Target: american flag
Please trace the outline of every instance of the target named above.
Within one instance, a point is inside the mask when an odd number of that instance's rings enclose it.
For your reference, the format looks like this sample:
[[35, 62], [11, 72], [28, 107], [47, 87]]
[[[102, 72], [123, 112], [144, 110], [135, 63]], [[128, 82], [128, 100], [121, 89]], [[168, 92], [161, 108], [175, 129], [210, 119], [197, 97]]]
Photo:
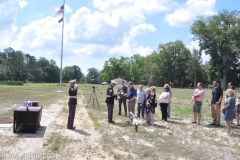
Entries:
[[56, 15], [57, 15], [64, 12], [64, 5], [63, 5], [57, 10], [56, 11]]

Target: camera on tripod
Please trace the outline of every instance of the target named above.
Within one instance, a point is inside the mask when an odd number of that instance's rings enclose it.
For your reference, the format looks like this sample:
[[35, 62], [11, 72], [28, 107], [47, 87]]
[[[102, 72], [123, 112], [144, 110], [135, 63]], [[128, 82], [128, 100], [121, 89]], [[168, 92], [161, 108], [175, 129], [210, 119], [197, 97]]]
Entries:
[[[91, 99], [93, 102], [93, 109], [94, 107], [94, 100], [96, 100], [97, 102], [98, 108], [100, 109], [98, 102], [97, 95], [96, 94], [95, 90], [95, 86], [92, 86], [93, 91], [92, 92], [86, 107], [87, 108], [90, 101]], [[92, 96], [95, 96], [95, 98], [92, 98]]]

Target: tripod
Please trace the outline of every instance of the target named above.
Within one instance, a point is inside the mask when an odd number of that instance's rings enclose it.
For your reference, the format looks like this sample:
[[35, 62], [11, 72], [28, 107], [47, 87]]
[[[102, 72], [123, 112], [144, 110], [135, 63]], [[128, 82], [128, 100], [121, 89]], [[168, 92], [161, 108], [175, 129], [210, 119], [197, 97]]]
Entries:
[[[98, 107], [99, 110], [100, 108], [98, 102], [97, 96], [95, 91], [95, 87], [93, 86], [92, 85], [93, 90], [90, 97], [86, 107], [87, 108], [91, 99], [91, 97], [93, 101], [93, 109], [94, 107], [94, 100], [96, 99]], [[92, 97], [93, 95], [94, 93], [95, 97], [96, 98], [93, 98]]]

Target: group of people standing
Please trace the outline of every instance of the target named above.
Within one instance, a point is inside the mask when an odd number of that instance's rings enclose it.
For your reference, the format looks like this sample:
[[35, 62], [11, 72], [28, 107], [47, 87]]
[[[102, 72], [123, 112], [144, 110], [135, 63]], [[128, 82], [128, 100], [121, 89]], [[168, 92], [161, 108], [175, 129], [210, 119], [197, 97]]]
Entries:
[[[235, 104], [236, 96], [236, 91], [234, 86], [232, 82], [228, 83], [228, 88], [226, 92], [225, 98], [222, 110], [221, 107], [222, 101], [224, 98], [223, 93], [223, 89], [219, 86], [219, 82], [216, 80], [212, 82], [214, 87], [212, 91], [211, 104], [212, 123], [208, 125], [219, 127], [217, 126], [220, 126], [220, 122], [221, 118], [226, 121], [226, 127], [227, 125], [226, 133], [224, 134], [229, 135], [230, 133], [231, 127], [231, 123], [233, 123], [233, 119], [236, 118], [237, 123], [235, 125], [240, 126], [239, 122], [240, 110], [240, 96], [239, 96], [237, 101]], [[204, 97], [204, 93], [203, 84], [198, 82], [197, 87], [192, 96], [193, 110], [194, 115], [192, 123], [200, 124], [201, 118], [201, 111], [202, 101]]]
[[[162, 121], [167, 121], [167, 118], [170, 118], [170, 106], [172, 94], [170, 90], [171, 87], [167, 84], [165, 84], [163, 90], [159, 95], [158, 101], [156, 95], [156, 87], [152, 86], [143, 91], [143, 85], [139, 85], [139, 89], [135, 89], [132, 82], [128, 82], [128, 87], [124, 86], [125, 81], [122, 81], [118, 89], [118, 94], [114, 94], [114, 86], [118, 83], [113, 80], [107, 89], [106, 97], [106, 101], [108, 109], [108, 123], [114, 123], [113, 118], [114, 99], [118, 97], [119, 91], [121, 91], [119, 102], [119, 110], [118, 115], [121, 115], [121, 106], [123, 103], [125, 116], [130, 116], [130, 112], [135, 113], [135, 105], [137, 101], [137, 115], [139, 119], [141, 115], [144, 119], [146, 114], [146, 123], [149, 125], [154, 125], [154, 120], [155, 108], [159, 105], [161, 110], [162, 116]], [[208, 125], [220, 126], [220, 122], [221, 118], [226, 121], [227, 128], [226, 133], [229, 136], [231, 128], [231, 123], [233, 123], [233, 119], [236, 118], [236, 125], [240, 127], [240, 94], [235, 102], [237, 93], [234, 85], [232, 82], [228, 83], [228, 89], [226, 90], [226, 94], [224, 104], [221, 110], [221, 103], [224, 98], [223, 93], [223, 89], [219, 85], [219, 81], [213, 81], [213, 85], [214, 87], [212, 91], [211, 105], [212, 123]], [[201, 120], [201, 107], [205, 92], [204, 89], [203, 84], [199, 82], [197, 85], [197, 88], [192, 95], [192, 101], [193, 119], [192, 123], [200, 124]], [[67, 128], [70, 129], [75, 129], [74, 125], [73, 127], [76, 108], [77, 100], [77, 94], [78, 88], [76, 84], [76, 80], [69, 81], [70, 85], [69, 92], [69, 99], [68, 104], [69, 108], [69, 112]]]
[[[124, 112], [126, 117], [129, 116], [130, 118], [130, 112], [135, 113], [135, 105], [137, 101], [137, 116], [139, 119], [141, 115], [144, 119], [146, 114], [146, 123], [149, 125], [154, 125], [154, 119], [155, 109], [159, 104], [162, 112], [162, 121], [167, 121], [167, 118], [170, 117], [170, 101], [172, 94], [170, 90], [170, 86], [167, 84], [164, 85], [164, 91], [160, 94], [158, 99], [158, 103], [156, 103], [156, 88], [157, 87], [153, 86], [144, 90], [142, 85], [139, 85], [139, 89], [135, 89], [132, 82], [128, 82], [128, 88], [124, 85], [124, 81], [122, 81], [121, 84], [118, 89], [118, 93], [121, 89], [122, 92], [120, 96], [119, 103], [119, 110], [118, 115], [121, 115], [121, 107], [122, 103], [124, 107]], [[118, 83], [114, 81], [113, 80], [107, 89], [107, 92], [106, 101], [108, 109], [108, 122], [111, 123], [115, 123], [112, 119], [113, 114], [114, 98], [115, 100], [118, 96], [118, 95], [114, 93], [113, 87]], [[128, 109], [127, 107], [128, 104]]]
[[[156, 87], [152, 86], [144, 90], [142, 85], [139, 85], [138, 89], [135, 89], [132, 82], [128, 82], [128, 87], [124, 86], [124, 81], [122, 81], [120, 87], [119, 85], [118, 92], [122, 90], [123, 92], [120, 97], [119, 102], [119, 109], [118, 115], [121, 115], [121, 106], [123, 103], [125, 116], [130, 116], [130, 112], [135, 113], [135, 104], [137, 104], [137, 117], [140, 118], [140, 117], [145, 118], [148, 125], [154, 125], [154, 119], [155, 109], [159, 104], [162, 115], [162, 121], [167, 121], [168, 118], [170, 118], [170, 107], [172, 92], [170, 91], [171, 87], [167, 84], [165, 84], [162, 92], [160, 93], [157, 99], [156, 92]], [[220, 122], [221, 118], [226, 121], [227, 128], [226, 133], [227, 135], [230, 134], [231, 124], [235, 117], [237, 122], [236, 125], [240, 126], [239, 122], [240, 118], [240, 97], [239, 95], [238, 100], [235, 104], [236, 95], [236, 91], [234, 86], [231, 81], [228, 85], [228, 90], [226, 91], [226, 95], [223, 108], [221, 110], [221, 105], [223, 98], [223, 89], [219, 85], [219, 81], [213, 81], [213, 85], [214, 87], [212, 91], [211, 105], [212, 123], [208, 125], [220, 126]], [[192, 123], [199, 124], [201, 123], [201, 111], [202, 103], [205, 93], [203, 85], [200, 81], [197, 85], [197, 88], [192, 95], [192, 102], [193, 119]], [[110, 85], [107, 90], [107, 96], [106, 101], [108, 108], [108, 123], [115, 123], [112, 119], [114, 100], [119, 95], [114, 94], [113, 87], [118, 83], [112, 81]], [[222, 110], [222, 115], [220, 114]]]

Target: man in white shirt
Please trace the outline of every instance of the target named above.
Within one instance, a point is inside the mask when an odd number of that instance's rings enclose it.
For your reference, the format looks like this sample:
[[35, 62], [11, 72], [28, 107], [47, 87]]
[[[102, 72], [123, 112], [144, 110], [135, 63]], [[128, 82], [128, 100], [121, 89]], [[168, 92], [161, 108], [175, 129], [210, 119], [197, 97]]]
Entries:
[[141, 113], [142, 111], [142, 118], [144, 118], [144, 109], [145, 109], [143, 104], [145, 93], [144, 89], [143, 91], [143, 86], [141, 85], [139, 85], [139, 89], [137, 91], [137, 98], [138, 110], [137, 115], [139, 119]]

